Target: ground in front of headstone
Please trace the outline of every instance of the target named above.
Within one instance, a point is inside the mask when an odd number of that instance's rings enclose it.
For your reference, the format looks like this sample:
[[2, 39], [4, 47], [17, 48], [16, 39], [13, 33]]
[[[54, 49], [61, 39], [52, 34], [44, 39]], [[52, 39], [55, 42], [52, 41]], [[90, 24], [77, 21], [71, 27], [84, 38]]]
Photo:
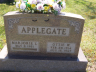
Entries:
[[88, 62], [88, 64], [86, 70], [89, 72], [96, 72], [96, 62]]

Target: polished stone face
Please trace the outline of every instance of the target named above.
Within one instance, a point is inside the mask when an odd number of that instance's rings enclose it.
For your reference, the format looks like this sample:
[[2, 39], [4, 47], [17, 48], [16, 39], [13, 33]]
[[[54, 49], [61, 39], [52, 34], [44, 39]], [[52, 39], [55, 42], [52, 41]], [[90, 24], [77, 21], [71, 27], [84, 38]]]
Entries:
[[9, 55], [15, 55], [38, 56], [46, 56], [63, 57], [77, 57], [80, 45], [81, 38], [83, 29], [84, 22], [84, 18], [82, 16], [74, 14], [68, 13], [62, 13], [56, 16], [53, 15], [55, 14], [31, 14], [21, 13], [14, 11], [15, 12], [10, 12], [4, 15], [5, 28], [6, 34], [7, 43], [8, 51]]

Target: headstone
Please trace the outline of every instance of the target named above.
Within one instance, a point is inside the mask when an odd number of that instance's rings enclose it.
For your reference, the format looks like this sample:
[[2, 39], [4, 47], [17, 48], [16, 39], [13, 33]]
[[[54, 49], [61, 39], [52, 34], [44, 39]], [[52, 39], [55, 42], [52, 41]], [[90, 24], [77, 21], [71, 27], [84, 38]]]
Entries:
[[6, 35], [7, 42], [7, 46], [4, 47], [0, 54], [0, 70], [19, 71], [28, 71], [32, 72], [36, 71], [40, 72], [44, 71], [51, 72], [62, 72], [67, 71], [65, 72], [80, 71], [86, 71], [87, 61], [80, 47], [81, 38], [84, 24], [84, 18], [80, 15], [78, 15], [70, 13], [61, 13], [56, 16], [53, 14], [34, 14], [22, 13], [15, 11], [11, 12], [8, 12], [8, 13], [4, 15], [4, 20]]
[[5, 25], [6, 35], [8, 51], [9, 56], [19, 55], [28, 57], [29, 56], [40, 56], [63, 57], [77, 57], [80, 45], [81, 38], [83, 29], [84, 22], [84, 18], [79, 15], [72, 14], [68, 13], [62, 13], [57, 16], [56, 16], [53, 14], [31, 14], [23, 13], [25, 14], [19, 13], [15, 11], [16, 12], [10, 12], [4, 15], [4, 19]]

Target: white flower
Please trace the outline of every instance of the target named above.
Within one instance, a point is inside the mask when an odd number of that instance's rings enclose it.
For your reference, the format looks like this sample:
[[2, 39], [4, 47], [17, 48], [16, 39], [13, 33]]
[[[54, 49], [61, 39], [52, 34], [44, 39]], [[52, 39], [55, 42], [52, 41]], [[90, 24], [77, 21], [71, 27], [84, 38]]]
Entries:
[[54, 2], [52, 0], [48, 0], [48, 1], [51, 6]]
[[33, 2], [31, 1], [33, 0], [28, 0], [29, 3]]
[[66, 4], [64, 0], [62, 3], [63, 7], [64, 10], [66, 8]]
[[29, 0], [27, 1], [31, 4], [37, 4], [37, 0]]
[[47, 0], [45, 0], [41, 3], [45, 4], [49, 4], [49, 1]]
[[56, 3], [53, 4], [53, 9], [57, 11], [60, 9], [58, 4]]
[[37, 4], [38, 3], [42, 2], [42, 0], [37, 0]]
[[37, 4], [37, 10], [42, 11], [40, 10], [44, 10], [43, 4]]
[[16, 8], [19, 8], [20, 1], [18, 2], [16, 2]]
[[20, 9], [24, 10], [26, 7], [25, 3], [23, 1], [21, 5], [20, 4]]

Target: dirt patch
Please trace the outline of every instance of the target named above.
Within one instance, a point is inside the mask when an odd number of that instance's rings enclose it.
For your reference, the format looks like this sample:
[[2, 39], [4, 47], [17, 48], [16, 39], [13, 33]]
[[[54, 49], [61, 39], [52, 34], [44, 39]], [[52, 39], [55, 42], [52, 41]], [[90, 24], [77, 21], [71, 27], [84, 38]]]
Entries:
[[94, 63], [88, 63], [86, 71], [87, 70], [89, 72], [96, 72], [96, 62], [92, 62]]

